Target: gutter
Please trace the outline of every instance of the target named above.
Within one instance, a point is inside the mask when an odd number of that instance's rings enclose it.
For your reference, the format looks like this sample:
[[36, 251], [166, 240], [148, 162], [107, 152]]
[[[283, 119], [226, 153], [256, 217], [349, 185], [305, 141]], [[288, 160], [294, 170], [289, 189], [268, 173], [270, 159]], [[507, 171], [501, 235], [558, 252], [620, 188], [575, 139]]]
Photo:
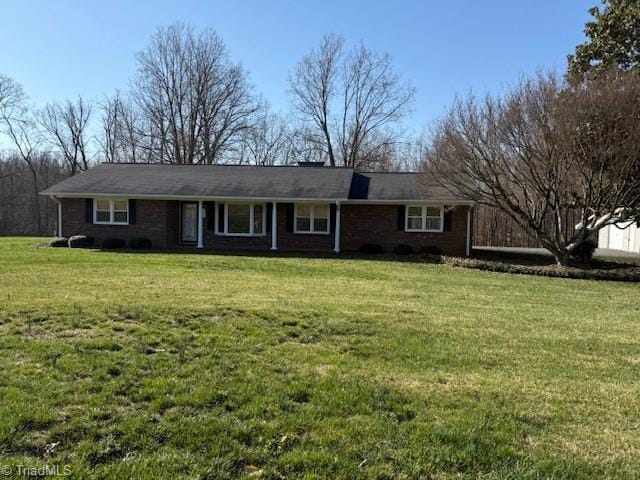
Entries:
[[[159, 200], [192, 200], [215, 201], [228, 201], [237, 200], [271, 202], [340, 202], [344, 204], [421, 204], [425, 203], [454, 206], [458, 205], [462, 206], [466, 205], [470, 206], [475, 205], [474, 201], [443, 199], [404, 199], [380, 200], [336, 198], [262, 197], [220, 196], [176, 195], [131, 194], [113, 193], [62, 193], [57, 195], [58, 198], [125, 198]], [[44, 191], [39, 194], [53, 196]]]

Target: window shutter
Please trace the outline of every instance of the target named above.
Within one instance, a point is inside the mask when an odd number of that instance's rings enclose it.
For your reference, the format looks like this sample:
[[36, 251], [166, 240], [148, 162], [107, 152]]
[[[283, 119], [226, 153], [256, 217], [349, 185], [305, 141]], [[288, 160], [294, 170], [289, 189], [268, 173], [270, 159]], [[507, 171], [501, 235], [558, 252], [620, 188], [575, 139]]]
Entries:
[[398, 208], [398, 213], [397, 224], [398, 230], [400, 230], [404, 231], [405, 229], [405, 205], [400, 205]]
[[272, 202], [266, 204], [266, 233], [270, 233], [272, 230], [272, 214], [274, 206]]
[[128, 204], [129, 214], [128, 212], [129, 220], [129, 224], [133, 225], [136, 224], [137, 218], [136, 204], [136, 200], [132, 199], [128, 199]]
[[215, 231], [215, 202], [205, 202], [206, 220], [206, 229], [209, 231]]
[[225, 232], [224, 231], [224, 203], [218, 203], [218, 231], [221, 233]]
[[85, 199], [85, 223], [89, 223], [89, 224], [93, 223], [93, 200], [92, 198], [89, 198]]
[[335, 233], [336, 213], [336, 205], [331, 203], [330, 208], [330, 233], [334, 234]]
[[[452, 210], [450, 210], [445, 212], [444, 216], [443, 231], [447, 232], [451, 231], [452, 217]], [[446, 205], [444, 208], [447, 209]]]
[[286, 231], [290, 233], [294, 231], [294, 205], [293, 203], [289, 203], [287, 204], [286, 205]]

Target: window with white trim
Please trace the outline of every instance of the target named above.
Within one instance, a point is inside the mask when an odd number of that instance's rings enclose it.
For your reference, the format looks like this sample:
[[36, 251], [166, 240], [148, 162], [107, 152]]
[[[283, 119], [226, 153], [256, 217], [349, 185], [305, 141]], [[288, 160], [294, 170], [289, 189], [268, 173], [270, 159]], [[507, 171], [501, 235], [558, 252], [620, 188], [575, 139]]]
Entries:
[[266, 214], [266, 209], [264, 204], [241, 203], [226, 203], [224, 210], [224, 231], [219, 233], [226, 235], [247, 236], [259, 236], [265, 234]]
[[295, 204], [294, 227], [294, 233], [308, 233], [329, 234], [329, 219], [330, 213], [329, 205], [325, 204], [319, 204], [315, 205], [311, 204]]
[[410, 205], [405, 206], [406, 213], [405, 228], [406, 232], [443, 232], [444, 206]]
[[94, 224], [101, 224], [126, 225], [129, 223], [129, 203], [128, 199], [110, 199], [98, 198], [93, 200], [94, 206]]

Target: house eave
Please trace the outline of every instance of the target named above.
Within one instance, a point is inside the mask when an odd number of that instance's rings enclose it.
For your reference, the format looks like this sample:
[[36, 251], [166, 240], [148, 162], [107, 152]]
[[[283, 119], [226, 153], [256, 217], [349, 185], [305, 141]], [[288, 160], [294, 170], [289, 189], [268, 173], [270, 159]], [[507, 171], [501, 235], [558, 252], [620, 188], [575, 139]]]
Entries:
[[158, 195], [127, 193], [65, 193], [49, 193], [45, 191], [40, 193], [40, 195], [53, 196], [60, 198], [98, 198], [102, 197], [109, 198], [124, 198], [133, 199], [156, 200], [209, 201], [231, 201], [236, 200], [262, 202], [342, 202], [348, 200], [344, 198], [308, 198], [298, 197], [294, 198], [288, 197], [263, 197], [241, 196], [218, 196], [196, 195]]
[[215, 201], [231, 201], [236, 200], [262, 202], [340, 202], [344, 204], [388, 204], [392, 205], [407, 204], [422, 204], [427, 203], [443, 205], [461, 205], [459, 206], [475, 205], [474, 201], [443, 199], [434, 198], [416, 199], [359, 199], [337, 198], [316, 198], [294, 197], [251, 197], [229, 196], [209, 196], [187, 195], [155, 195], [128, 193], [52, 193], [44, 191], [40, 195], [58, 198], [98, 198], [100, 197], [142, 199], [150, 200]]

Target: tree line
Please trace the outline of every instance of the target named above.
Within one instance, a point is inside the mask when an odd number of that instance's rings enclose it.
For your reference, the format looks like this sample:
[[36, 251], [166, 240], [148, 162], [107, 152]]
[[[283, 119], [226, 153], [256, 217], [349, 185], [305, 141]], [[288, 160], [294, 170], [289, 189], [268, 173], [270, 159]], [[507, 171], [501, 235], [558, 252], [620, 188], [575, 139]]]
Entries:
[[[234, 61], [220, 36], [212, 28], [199, 32], [187, 25], [177, 23], [157, 30], [145, 49], [136, 54], [137, 69], [128, 89], [91, 101], [81, 96], [62, 102], [52, 102], [40, 107], [32, 105], [27, 94], [16, 80], [0, 74], [0, 130], [10, 146], [0, 158], [5, 178], [11, 177], [12, 187], [4, 190], [0, 208], [13, 211], [0, 213], [6, 219], [0, 233], [49, 233], [51, 227], [42, 210], [50, 217], [50, 204], [36, 197], [38, 192], [64, 175], [76, 175], [97, 162], [168, 163], [173, 164], [212, 164], [225, 163], [263, 165], [293, 164], [299, 161], [323, 162], [328, 165], [375, 170], [391, 170], [420, 167], [423, 139], [409, 138], [399, 124], [411, 106], [416, 90], [394, 72], [391, 57], [371, 50], [362, 45], [348, 49], [343, 38], [336, 35], [326, 35], [317, 47], [302, 58], [290, 72], [287, 88], [291, 101], [291, 112], [285, 114], [273, 110], [268, 101], [256, 92], [246, 71]], [[56, 176], [43, 174], [43, 169], [57, 171]], [[30, 197], [24, 197], [26, 184], [30, 184]], [[21, 222], [10, 222], [8, 218], [24, 218]]]
[[0, 75], [0, 111], [3, 127], [16, 152], [40, 151], [44, 146], [66, 163], [70, 176], [86, 169], [94, 161], [189, 164], [246, 163], [261, 165], [288, 164], [297, 161], [324, 161], [331, 166], [347, 166], [377, 170], [396, 169], [400, 151], [413, 141], [404, 135], [399, 123], [412, 105], [415, 89], [394, 72], [389, 54], [379, 54], [362, 45], [347, 50], [343, 37], [328, 35], [291, 70], [288, 83], [292, 111], [286, 115], [274, 111], [268, 102], [256, 92], [246, 71], [232, 59], [223, 41], [214, 30], [195, 31], [192, 27], [178, 23], [157, 30], [145, 49], [136, 54], [137, 69], [128, 91], [118, 91], [93, 103], [82, 97], [61, 103], [50, 103], [39, 109], [29, 104], [28, 98], [17, 81]]

